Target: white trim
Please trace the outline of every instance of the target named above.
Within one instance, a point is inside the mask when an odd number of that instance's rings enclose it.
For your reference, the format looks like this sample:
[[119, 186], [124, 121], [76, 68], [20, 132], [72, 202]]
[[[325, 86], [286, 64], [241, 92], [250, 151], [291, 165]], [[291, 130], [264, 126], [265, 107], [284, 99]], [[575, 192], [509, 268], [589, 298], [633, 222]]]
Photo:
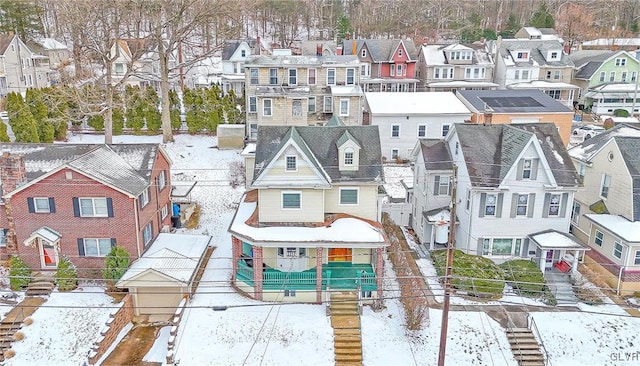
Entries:
[[[49, 202], [49, 197], [33, 197], [34, 213], [51, 213], [51, 208]], [[45, 210], [38, 210], [37, 200], [45, 200], [47, 203], [47, 209]]]
[[[80, 217], [108, 217], [109, 208], [108, 206], [107, 197], [77, 197], [78, 199], [78, 210]], [[82, 205], [81, 201], [83, 200], [91, 200], [92, 204], [92, 210], [93, 214], [91, 215], [83, 215], [82, 209]], [[97, 215], [96, 212], [95, 201], [98, 200], [104, 200], [105, 204], [105, 209], [106, 211], [104, 215]]]
[[[340, 187], [339, 190], [338, 201], [338, 205], [341, 206], [355, 206], [359, 205], [359, 198], [360, 196], [359, 191], [359, 187]], [[354, 203], [343, 203], [342, 200], [342, 192], [343, 190], [347, 190], [351, 191], [355, 190], [356, 192], [356, 202]]]
[[[83, 242], [84, 252], [84, 257], [104, 257], [108, 255], [111, 250], [112, 240], [111, 238], [82, 238]], [[95, 240], [97, 255], [88, 255], [87, 252], [87, 240]], [[108, 253], [101, 253], [100, 250], [99, 240], [107, 240], [109, 245], [109, 251], [106, 252]]]
[[[282, 190], [281, 193], [281, 204], [280, 206], [281, 210], [301, 210], [302, 208], [302, 191], [301, 191]], [[299, 197], [299, 207], [284, 207], [284, 195], [286, 194], [292, 194], [290, 195], [297, 194]]]
[[[317, 85], [318, 73], [316, 68], [308, 68], [307, 71], [307, 84], [310, 85]], [[310, 70], [314, 70], [315, 71], [314, 76], [314, 81], [315, 82], [311, 83], [310, 78]]]
[[[264, 100], [263, 98], [262, 109], [263, 109], [262, 114], [263, 117], [272, 117], [273, 115], [273, 100], [270, 98], [265, 98]], [[269, 101], [270, 105], [269, 110], [269, 114], [265, 114], [265, 102], [268, 101]]]
[[[336, 85], [337, 73], [336, 68], [327, 68], [326, 71], [326, 85], [329, 86], [334, 86]], [[329, 73], [332, 69], [333, 73], [333, 83], [330, 83], [329, 80]]]
[[[390, 137], [395, 139], [396, 138], [400, 138], [401, 136], [401, 125], [399, 124], [392, 124], [391, 126]], [[396, 136], [394, 136], [394, 127], [397, 126], [398, 128], [398, 135]]]
[[[350, 100], [345, 98], [341, 98], [340, 100], [339, 111], [339, 116], [349, 116], [350, 104]], [[343, 113], [343, 103], [346, 102], [346, 113]]]

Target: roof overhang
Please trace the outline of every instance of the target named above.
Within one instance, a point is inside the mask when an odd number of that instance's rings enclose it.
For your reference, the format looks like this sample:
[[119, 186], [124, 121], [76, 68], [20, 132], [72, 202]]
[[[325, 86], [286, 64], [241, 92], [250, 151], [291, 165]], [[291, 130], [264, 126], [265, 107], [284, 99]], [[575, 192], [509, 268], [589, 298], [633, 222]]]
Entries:
[[565, 233], [555, 230], [547, 230], [540, 232], [527, 235], [531, 241], [539, 248], [543, 250], [575, 250], [588, 251], [590, 248], [581, 243], [576, 237], [571, 234]]
[[33, 232], [23, 243], [27, 246], [30, 246], [39, 239], [39, 240], [46, 241], [52, 243], [58, 242], [63, 235], [57, 231], [46, 226], [42, 226], [42, 227]]

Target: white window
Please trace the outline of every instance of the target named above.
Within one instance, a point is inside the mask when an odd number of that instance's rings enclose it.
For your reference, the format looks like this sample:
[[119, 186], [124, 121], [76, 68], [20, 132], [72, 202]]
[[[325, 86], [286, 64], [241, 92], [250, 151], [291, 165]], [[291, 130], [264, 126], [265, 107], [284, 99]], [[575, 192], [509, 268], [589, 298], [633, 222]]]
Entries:
[[400, 133], [400, 125], [395, 124], [397, 125], [391, 125], [391, 137], [399, 137]]
[[106, 198], [79, 198], [80, 214], [83, 217], [108, 217], [107, 202]]
[[632, 72], [631, 76], [631, 80], [629, 81], [634, 82], [636, 81], [637, 74], [634, 70], [634, 72]]
[[487, 194], [486, 197], [484, 211], [485, 216], [495, 216], [496, 214], [497, 195], [493, 194]]
[[626, 66], [626, 59], [624, 58], [616, 58], [615, 61], [615, 66], [619, 67], [622, 66]]
[[161, 218], [163, 219], [167, 217], [169, 210], [169, 204], [165, 205], [161, 208]]
[[453, 79], [454, 75], [454, 68], [450, 68], [446, 67], [438, 68], [439, 67], [435, 68], [434, 69], [434, 79]]
[[309, 68], [311, 69], [308, 69], [308, 84], [311, 85], [316, 85], [316, 74], [317, 70], [313, 68]]
[[615, 80], [616, 73], [615, 71], [611, 71], [609, 75], [609, 80], [610, 82], [614, 82]]
[[559, 90], [547, 90], [546, 93], [547, 94], [551, 97], [557, 100], [560, 99], [561, 95], [561, 91]]
[[35, 212], [38, 213], [50, 213], [51, 211], [49, 198], [37, 197], [33, 198]]
[[284, 290], [284, 296], [287, 297], [295, 297], [296, 295], [296, 290]]
[[607, 174], [603, 174], [601, 183], [600, 196], [603, 198], [607, 198], [610, 186], [611, 180], [611, 176]]
[[532, 160], [530, 159], [524, 159], [523, 162], [522, 179], [530, 179], [532, 175]]
[[84, 255], [93, 257], [106, 256], [110, 252], [111, 248], [112, 242], [110, 238], [83, 238], [84, 244]]
[[286, 165], [285, 170], [288, 171], [297, 171], [297, 156], [293, 155], [287, 155], [285, 159], [286, 161]]
[[327, 85], [332, 86], [332, 85], [336, 85], [336, 69], [334, 68], [331, 68], [327, 69]]
[[396, 74], [398, 76], [402, 76], [403, 72], [403, 66], [402, 64], [398, 64], [396, 65], [397, 69]]
[[519, 256], [521, 251], [522, 243], [522, 239], [504, 238], [483, 238], [483, 255], [494, 256]]
[[435, 191], [436, 195], [449, 195], [449, 189], [450, 177], [448, 176], [442, 176], [436, 175], [434, 179], [436, 180], [434, 181], [435, 187]]
[[272, 116], [272, 100], [270, 99], [264, 99], [263, 102], [263, 116]]
[[442, 137], [446, 137], [450, 129], [450, 125], [448, 124], [443, 124], [441, 128], [442, 129], [441, 132]]
[[396, 66], [392, 65], [390, 67], [390, 76], [395, 76], [395, 67]]
[[625, 71], [621, 73], [621, 81], [623, 82], [627, 82], [627, 72]]
[[269, 84], [272, 85], [277, 85], [278, 83], [278, 81], [277, 68], [270, 68], [269, 71]]
[[162, 191], [166, 186], [166, 172], [162, 170], [158, 176], [158, 187], [159, 191]]
[[124, 74], [124, 64], [120, 63], [115, 63], [115, 73], [118, 74]]
[[316, 97], [314, 96], [308, 98], [308, 113], [315, 113], [316, 111]]
[[301, 116], [303, 115], [302, 110], [302, 100], [298, 99], [294, 99], [292, 102], [292, 116]]
[[358, 203], [358, 189], [356, 188], [340, 188], [340, 193], [339, 204], [344, 205], [357, 205]]
[[347, 68], [346, 71], [346, 85], [354, 85], [355, 83], [355, 69], [351, 68]]
[[255, 96], [249, 96], [249, 105], [248, 112], [251, 113], [257, 113], [257, 97]]
[[559, 54], [558, 52], [551, 52], [550, 58], [553, 59], [557, 59]]
[[599, 246], [602, 246], [603, 242], [603, 238], [604, 234], [598, 230], [596, 228], [594, 238], [594, 243]]
[[291, 85], [297, 85], [297, 69], [289, 69], [288, 71], [289, 77], [288, 84]]
[[352, 166], [354, 162], [354, 150], [351, 148], [346, 148], [344, 151], [344, 165], [348, 166]]
[[153, 226], [152, 222], [150, 222], [144, 227], [143, 232], [143, 242], [146, 246], [151, 241], [152, 237]]
[[150, 201], [150, 192], [149, 188], [146, 188], [139, 196], [139, 203], [141, 208], [145, 207]]
[[420, 138], [426, 137], [426, 125], [419, 125], [418, 127], [418, 131], [417, 136]]
[[528, 58], [528, 52], [518, 52], [517, 55], [517, 59], [522, 60], [527, 60]]
[[605, 77], [606, 73], [603, 71], [601, 72], [600, 73], [599, 80], [600, 82], [604, 82], [605, 81]]
[[529, 195], [527, 194], [518, 194], [517, 196], [516, 211], [516, 216], [527, 216], [528, 201]]
[[299, 192], [282, 192], [282, 209], [300, 209], [301, 207], [301, 193]]
[[465, 78], [468, 79], [483, 79], [485, 76], [485, 68], [477, 67], [470, 67], [465, 69]]
[[365, 58], [366, 56], [367, 58], [367, 52], [365, 48], [364, 47], [361, 51], [361, 57]]
[[616, 258], [621, 259], [623, 250], [623, 248], [622, 244], [616, 241], [615, 243], [614, 241], [614, 247], [613, 254]]
[[369, 77], [370, 75], [371, 66], [370, 63], [362, 63], [361, 66], [361, 76], [365, 77]]
[[529, 70], [522, 70], [522, 79], [524, 80], [528, 80], [529, 78]]
[[572, 211], [571, 220], [574, 224], [578, 224], [579, 223], [580, 211], [580, 205], [578, 202], [574, 201]]
[[640, 265], [640, 250], [636, 250], [635, 252], [634, 261], [634, 265]]
[[256, 85], [259, 83], [259, 79], [258, 74], [259, 76], [258, 69], [259, 68], [250, 68], [250, 84], [252, 85]]
[[333, 100], [331, 96], [324, 96], [324, 103], [323, 112], [326, 113], [332, 113], [333, 111]]
[[548, 216], [559, 216], [560, 210], [560, 205], [561, 195], [559, 194], [551, 194], [548, 209]]
[[340, 116], [348, 116], [349, 114], [349, 99], [341, 99], [340, 102]]
[[520, 80], [520, 70], [515, 70], [514, 79], [518, 80], [519, 78]]
[[391, 152], [391, 158], [394, 160], [399, 158], [399, 150], [397, 149], [392, 149]]

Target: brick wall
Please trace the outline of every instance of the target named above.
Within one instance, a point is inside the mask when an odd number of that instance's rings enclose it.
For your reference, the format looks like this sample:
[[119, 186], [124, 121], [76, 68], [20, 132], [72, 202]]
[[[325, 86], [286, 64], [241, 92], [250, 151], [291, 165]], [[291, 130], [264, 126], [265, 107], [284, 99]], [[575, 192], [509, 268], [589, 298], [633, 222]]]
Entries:
[[233, 268], [232, 275], [232, 283], [235, 283], [237, 273], [238, 265], [238, 261], [242, 253], [242, 245], [243, 245], [241, 240], [234, 236], [232, 236], [232, 270]]
[[317, 247], [316, 250], [316, 302], [321, 304], [322, 300], [322, 282], [323, 280], [322, 275], [323, 253], [323, 247]]
[[105, 353], [114, 342], [121, 331], [126, 325], [130, 323], [134, 316], [132, 294], [127, 294], [118, 305], [121, 306], [112, 312], [109, 319], [101, 330], [99, 336], [94, 343], [88, 357], [88, 363], [94, 365]]
[[254, 298], [261, 301], [263, 296], [263, 247], [253, 246], [253, 251], [254, 259], [253, 257], [254, 280]]

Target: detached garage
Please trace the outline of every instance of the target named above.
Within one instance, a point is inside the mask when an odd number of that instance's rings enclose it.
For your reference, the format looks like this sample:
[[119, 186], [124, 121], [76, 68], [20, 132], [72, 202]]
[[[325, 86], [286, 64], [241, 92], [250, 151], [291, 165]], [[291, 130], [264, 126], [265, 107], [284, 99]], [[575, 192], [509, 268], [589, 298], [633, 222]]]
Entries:
[[197, 286], [196, 276], [199, 272], [198, 269], [206, 262], [206, 258], [211, 254], [211, 250], [206, 250], [210, 247], [211, 236], [161, 233], [139, 259], [132, 263], [128, 270], [115, 285], [120, 288], [128, 288], [133, 298], [135, 316], [150, 315], [150, 321], [170, 319], [181, 300], [193, 292]]

